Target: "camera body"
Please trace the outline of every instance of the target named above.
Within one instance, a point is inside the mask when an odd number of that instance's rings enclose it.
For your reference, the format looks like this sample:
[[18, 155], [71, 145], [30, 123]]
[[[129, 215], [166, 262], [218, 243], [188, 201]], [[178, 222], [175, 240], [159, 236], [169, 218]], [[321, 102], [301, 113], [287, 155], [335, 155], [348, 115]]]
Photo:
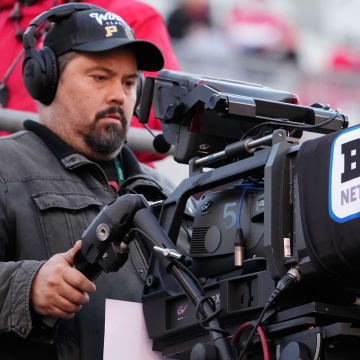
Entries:
[[[309, 147], [297, 144], [303, 130], [326, 134], [322, 139], [313, 140], [318, 148], [330, 143], [348, 125], [346, 117], [318, 104], [311, 107], [299, 106], [295, 95], [252, 84], [194, 76], [165, 70], [160, 72], [157, 79], [152, 79], [154, 113], [161, 121], [165, 139], [176, 147], [174, 159], [181, 163], [189, 163], [190, 176], [182, 182], [170, 197], [164, 201], [159, 223], [176, 244], [187, 200], [196, 195], [199, 199], [191, 229], [190, 249], [184, 255], [191, 257], [190, 269], [202, 282], [207, 295], [211, 297], [220, 311], [219, 317], [224, 328], [233, 334], [239, 324], [255, 320], [281, 277], [293, 266], [298, 266], [303, 276], [301, 285], [277, 299], [274, 313], [268, 316], [267, 330], [271, 340], [274, 359], [289, 353], [288, 343], [294, 342], [314, 359], [331, 359], [324, 349], [336, 339], [350, 339], [349, 327], [355, 327], [360, 340], [359, 320], [360, 310], [354, 303], [360, 288], [354, 280], [356, 272], [343, 257], [349, 257], [355, 247], [350, 245], [341, 252], [328, 250], [331, 246], [325, 226], [321, 238], [309, 235], [310, 218], [316, 219], [316, 205], [308, 199], [325, 189], [319, 202], [327, 201], [328, 178], [317, 181], [322, 163], [329, 163], [331, 147], [317, 158], [313, 152], [314, 164], [309, 163]], [[153, 348], [169, 358], [188, 359], [194, 344], [210, 342], [207, 333], [199, 324], [194, 308], [182, 290], [153, 259], [149, 271], [152, 281], [145, 286], [143, 297], [143, 307], [149, 335], [154, 341]], [[335, 238], [345, 228], [337, 223], [331, 229]], [[251, 135], [250, 144], [255, 144], [253, 150], [244, 145], [246, 137]], [[330, 335], [325, 335], [324, 326], [337, 327]], [[321, 222], [326, 223], [330, 217], [322, 208]], [[306, 341], [308, 327], [317, 329]], [[248, 358], [255, 359], [260, 355], [257, 348]], [[346, 341], [336, 347], [343, 355]], [[243, 251], [237, 264], [236, 253], [240, 246]], [[334, 274], [339, 266], [344, 269], [342, 274]], [[309, 204], [304, 206], [304, 190]], [[311, 175], [312, 166], [320, 168]], [[336, 315], [327, 312], [330, 307]]]

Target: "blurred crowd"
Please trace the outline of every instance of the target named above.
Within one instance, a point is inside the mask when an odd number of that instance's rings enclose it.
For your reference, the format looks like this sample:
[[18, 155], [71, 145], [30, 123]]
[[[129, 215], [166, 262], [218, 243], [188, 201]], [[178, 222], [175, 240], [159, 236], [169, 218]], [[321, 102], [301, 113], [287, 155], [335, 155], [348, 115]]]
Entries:
[[[296, 29], [283, 18], [270, 11], [266, 6], [266, 2], [260, 1], [255, 1], [244, 6], [240, 5], [233, 6], [221, 21], [219, 30], [223, 33], [224, 39], [237, 53], [254, 54], [263, 57], [276, 57], [277, 60], [296, 60]], [[192, 37], [196, 34], [203, 34], [203, 36], [208, 36], [210, 31], [214, 30], [213, 18], [211, 14], [211, 8], [208, 0], [183, 0], [169, 15], [167, 21], [167, 25], [169, 33], [173, 40], [177, 41], [182, 39]]]
[[[350, 40], [349, 31], [334, 37], [331, 31], [325, 31], [325, 25], [304, 26], [307, 22], [311, 24], [312, 19], [306, 19], [306, 14], [321, 12], [322, 7], [308, 5], [308, 13], [305, 4], [293, 3], [284, 7], [278, 6], [279, 1], [274, 0], [232, 1], [225, 1], [223, 7], [219, 7], [217, 2], [209, 0], [183, 0], [178, 2], [170, 9], [164, 7], [160, 0], [158, 9], [168, 10], [162, 12], [166, 22], [174, 50], [183, 71], [217, 77], [228, 78], [259, 83], [281, 89], [290, 90], [298, 95], [302, 104], [307, 105], [317, 102], [329, 104], [334, 108], [340, 108], [351, 117], [350, 123], [355, 124], [360, 115], [360, 108], [357, 100], [360, 93], [358, 82], [360, 78], [360, 52], [356, 39], [358, 34], [354, 34]], [[326, 24], [327, 15], [324, 11], [324, 16], [316, 19]], [[331, 7], [330, 2], [327, 11], [332, 11], [337, 8]]]

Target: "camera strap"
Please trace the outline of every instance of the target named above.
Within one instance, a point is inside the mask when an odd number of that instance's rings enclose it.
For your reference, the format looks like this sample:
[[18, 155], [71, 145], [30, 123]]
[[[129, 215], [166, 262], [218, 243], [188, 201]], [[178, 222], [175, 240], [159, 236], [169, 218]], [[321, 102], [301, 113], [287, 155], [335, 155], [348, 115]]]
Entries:
[[115, 157], [114, 162], [117, 174], [118, 180], [118, 184], [120, 187], [123, 183], [124, 181], [124, 174], [119, 160], [118, 157]]

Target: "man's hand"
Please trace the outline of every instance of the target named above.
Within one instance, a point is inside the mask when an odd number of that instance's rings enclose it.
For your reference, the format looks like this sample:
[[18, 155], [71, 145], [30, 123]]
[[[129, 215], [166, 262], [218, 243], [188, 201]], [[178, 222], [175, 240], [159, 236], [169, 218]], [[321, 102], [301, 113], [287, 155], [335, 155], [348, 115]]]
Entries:
[[40, 268], [33, 281], [31, 289], [31, 300], [33, 308], [37, 313], [44, 315], [50, 315], [64, 319], [70, 319], [80, 310], [82, 305], [86, 304], [89, 300], [88, 293], [93, 293], [96, 289], [95, 285], [89, 280], [79, 271], [73, 267], [75, 254], [81, 247], [81, 241], [77, 241], [73, 248], [64, 253], [57, 254], [52, 257]]

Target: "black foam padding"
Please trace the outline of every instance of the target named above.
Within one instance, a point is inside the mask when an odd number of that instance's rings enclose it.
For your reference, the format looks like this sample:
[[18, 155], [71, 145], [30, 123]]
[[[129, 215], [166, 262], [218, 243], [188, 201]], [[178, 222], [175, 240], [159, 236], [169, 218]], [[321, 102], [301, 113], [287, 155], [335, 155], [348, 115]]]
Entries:
[[156, 136], [153, 141], [153, 145], [156, 151], [162, 154], [166, 153], [170, 150], [171, 146], [165, 139], [165, 137], [161, 134], [160, 134]]

